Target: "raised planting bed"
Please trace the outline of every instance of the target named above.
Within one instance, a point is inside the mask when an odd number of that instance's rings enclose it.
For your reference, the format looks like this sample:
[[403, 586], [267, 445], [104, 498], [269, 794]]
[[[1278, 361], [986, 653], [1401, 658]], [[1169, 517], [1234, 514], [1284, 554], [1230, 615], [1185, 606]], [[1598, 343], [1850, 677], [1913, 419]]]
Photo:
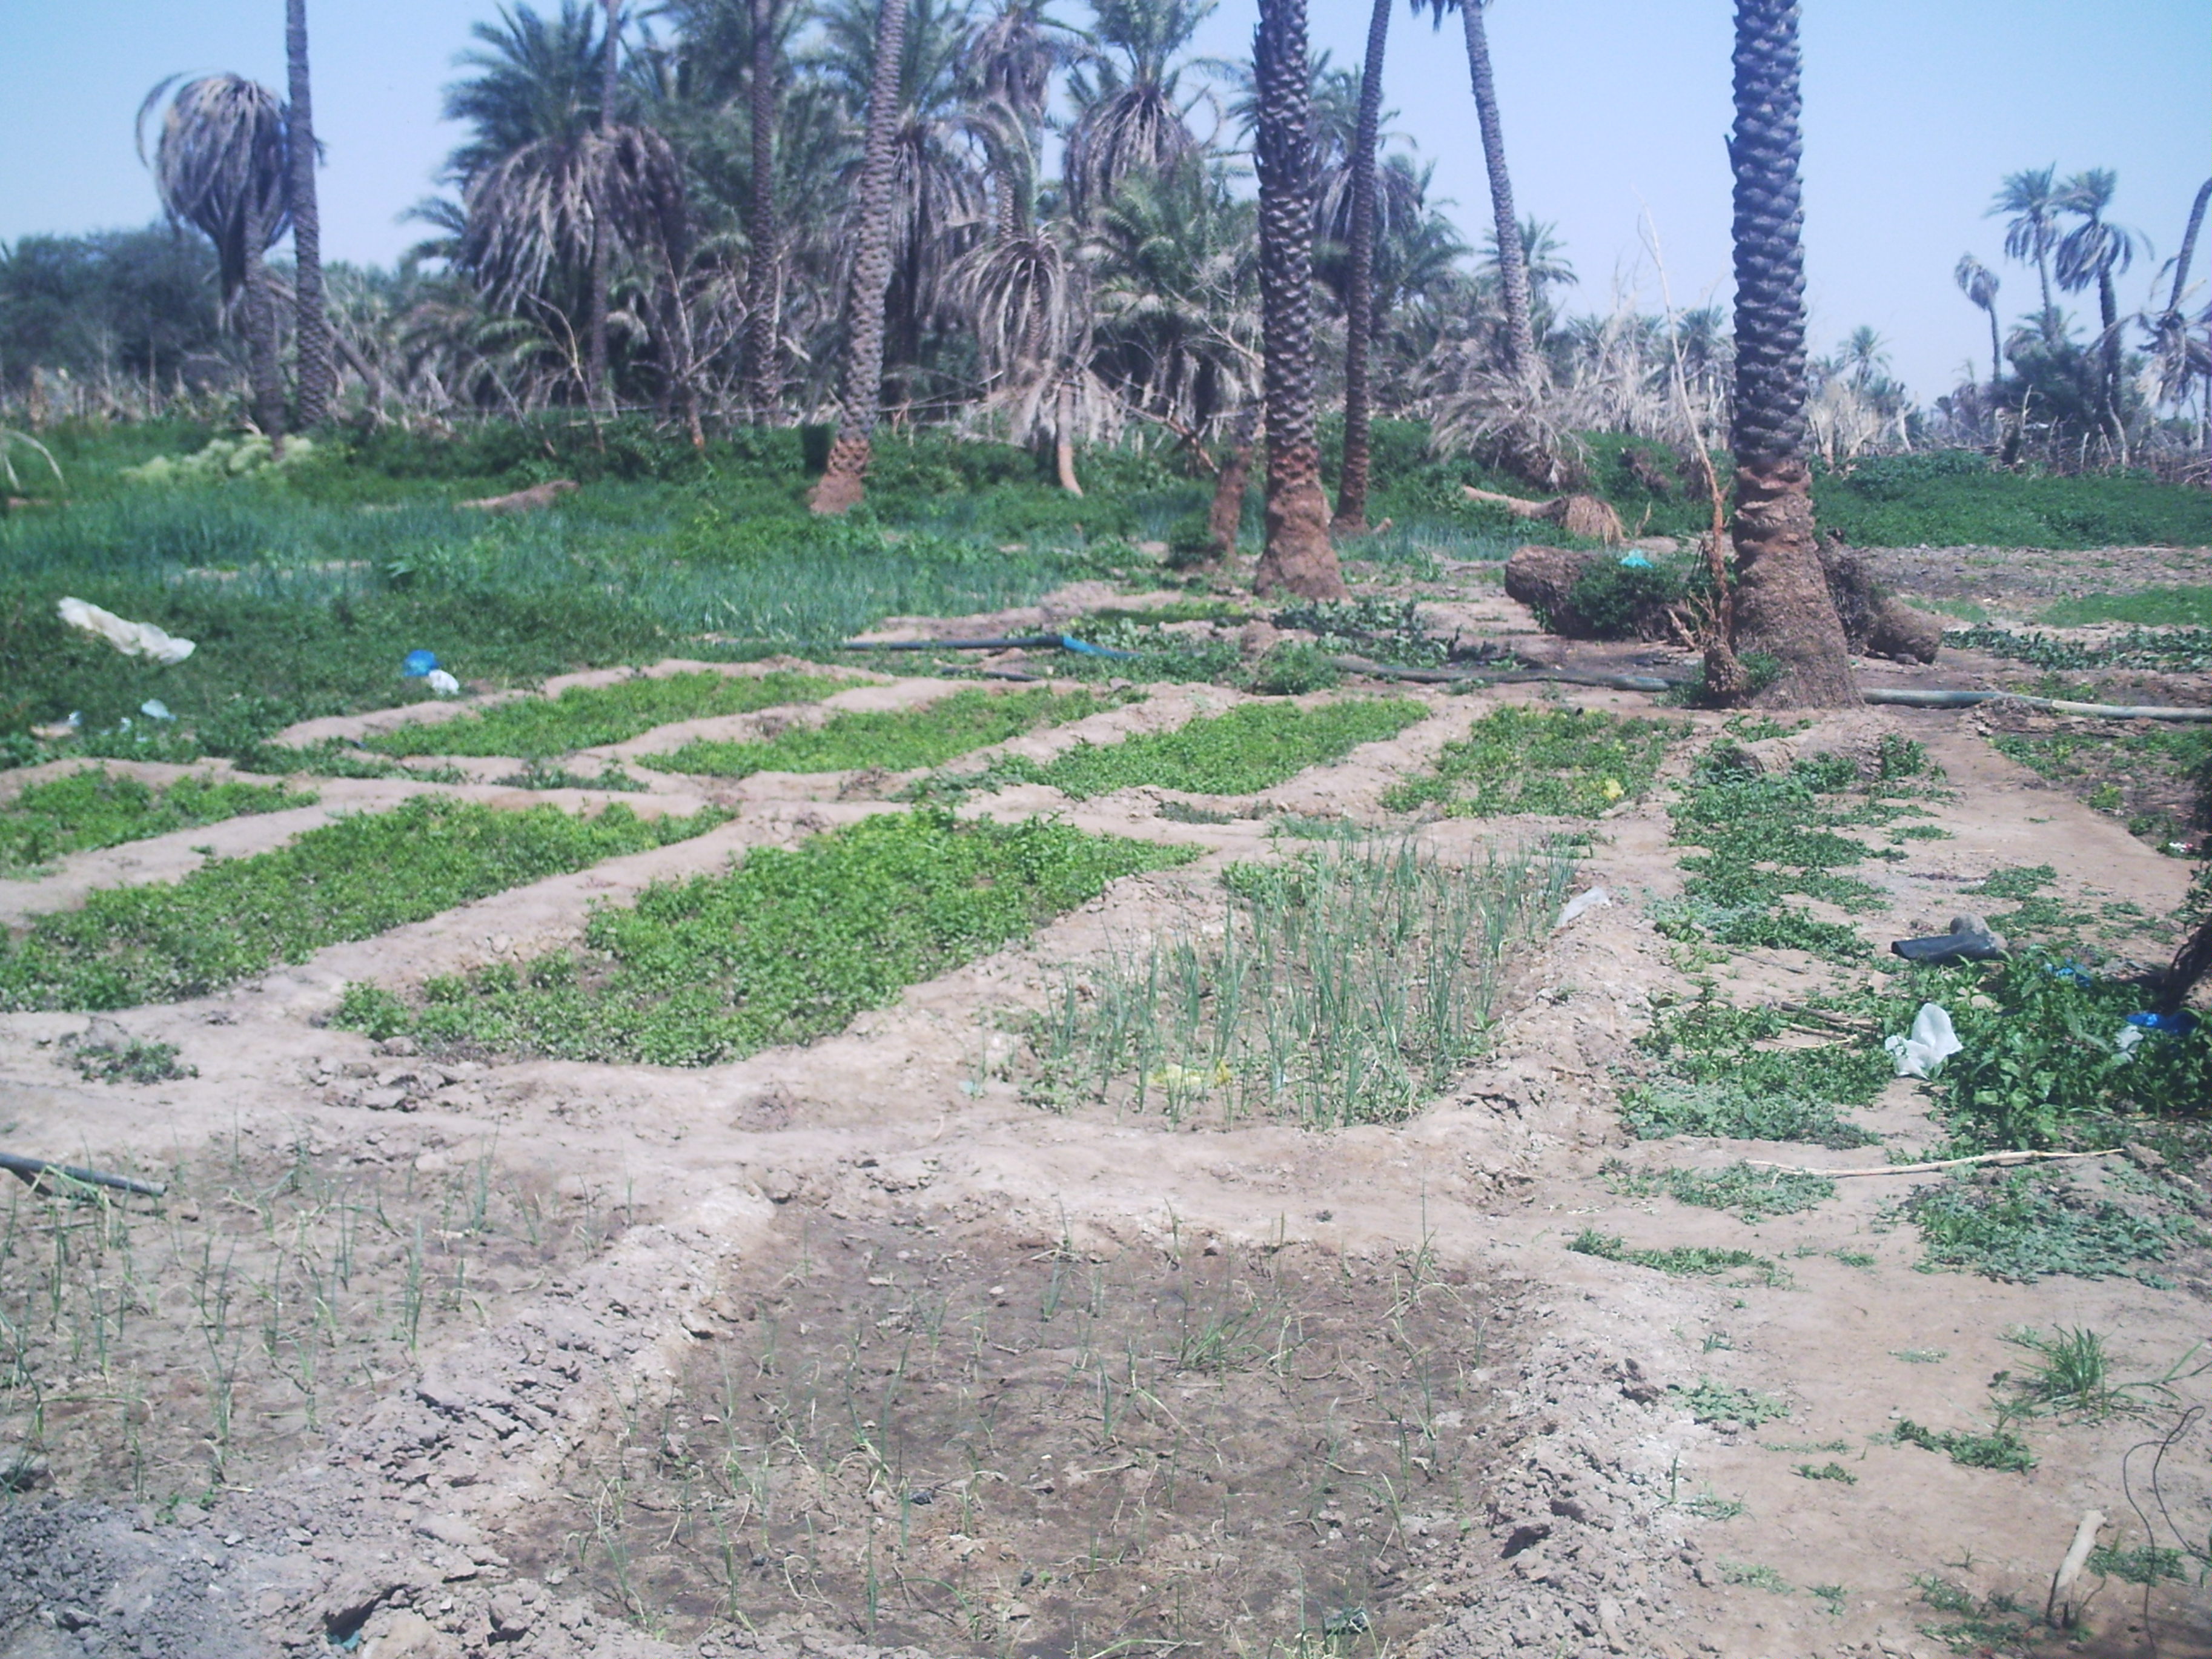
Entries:
[[0, 941], [0, 1010], [112, 1009], [201, 995], [341, 941], [363, 939], [488, 895], [704, 833], [727, 816], [719, 811], [644, 819], [618, 804], [587, 818], [545, 805], [516, 811], [420, 796], [390, 811], [350, 817], [307, 832], [286, 847], [245, 859], [213, 861], [178, 882], [94, 891], [82, 908], [39, 917], [21, 936]]
[[629, 740], [664, 724], [758, 711], [776, 705], [817, 701], [848, 685], [837, 678], [779, 671], [758, 677], [734, 676], [704, 671], [657, 678], [639, 678], [601, 687], [570, 687], [554, 698], [526, 698], [441, 722], [404, 726], [368, 738], [368, 746], [395, 755], [493, 756], [540, 760]]
[[254, 784], [194, 776], [157, 786], [99, 767], [87, 767], [69, 775], [27, 785], [0, 810], [0, 875], [24, 874], [70, 853], [106, 848], [240, 817], [314, 805], [317, 796], [277, 785]]
[[664, 771], [736, 778], [765, 771], [816, 773], [860, 770], [901, 771], [927, 767], [1039, 727], [1066, 723], [1114, 705], [1085, 690], [1062, 694], [1048, 690], [1001, 693], [978, 690], [963, 690], [916, 708], [898, 711], [838, 713], [820, 726], [793, 726], [769, 738], [746, 742], [695, 740], [667, 754], [639, 757], [640, 764]]
[[904, 988], [976, 957], [1099, 893], [1115, 877], [1186, 861], [1196, 850], [1084, 833], [1049, 820], [962, 822], [938, 809], [882, 814], [789, 849], [757, 848], [729, 872], [653, 885], [635, 903], [594, 914], [580, 944], [521, 967], [496, 963], [470, 975], [432, 979], [407, 1000], [368, 985], [349, 987], [338, 1021], [380, 1036], [405, 1032], [430, 1046], [536, 1053], [582, 1060], [702, 1066], [839, 1030], [860, 1010], [890, 1004]]

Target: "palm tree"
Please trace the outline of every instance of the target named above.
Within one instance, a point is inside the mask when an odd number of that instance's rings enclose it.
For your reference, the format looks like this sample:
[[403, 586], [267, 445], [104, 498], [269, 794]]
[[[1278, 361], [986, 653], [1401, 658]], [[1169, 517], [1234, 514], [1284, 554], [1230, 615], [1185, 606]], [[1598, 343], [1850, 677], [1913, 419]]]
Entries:
[[1339, 492], [1332, 532], [1340, 536], [1365, 533], [1370, 462], [1369, 350], [1375, 329], [1373, 268], [1376, 227], [1377, 151], [1381, 118], [1382, 72], [1392, 0], [1373, 0], [1360, 82], [1358, 119], [1352, 146], [1348, 291], [1346, 297], [1345, 421]]
[[865, 477], [872, 456], [872, 434], [878, 416], [883, 368], [886, 301], [891, 274], [891, 194], [907, 12], [906, 0], [878, 0], [861, 169], [856, 188], [856, 245], [846, 310], [847, 341], [843, 392], [838, 428], [824, 472], [811, 494], [810, 507], [817, 514], [842, 514], [865, 498]]
[[1096, 368], [1127, 406], [1182, 432], [1202, 432], [1249, 400], [1258, 385], [1260, 363], [1255, 205], [1231, 192], [1223, 169], [1190, 160], [1164, 176], [1133, 178], [1097, 212], [1086, 234], [1083, 255], [1092, 270]]
[[[607, 317], [610, 270], [614, 249], [608, 218], [610, 204], [586, 200], [592, 220], [589, 287], [586, 305], [587, 362], [586, 367], [586, 395], [596, 398], [607, 395]], [[601, 53], [602, 82], [598, 112], [598, 135], [604, 141], [612, 134], [618, 82], [620, 51], [619, 0], [605, 0]], [[591, 189], [595, 180], [586, 180], [587, 196], [599, 193]]]
[[1998, 277], [1971, 253], [1963, 254], [1954, 270], [1954, 280], [1971, 303], [1985, 312], [1990, 329], [1991, 349], [1991, 386], [1996, 386], [2002, 378], [2002, 358], [1998, 321], [1994, 303], [2000, 285]]
[[[672, 291], [688, 253], [690, 210], [682, 164], [666, 139], [651, 127], [610, 119], [611, 59], [619, 43], [611, 11], [605, 31], [596, 27], [588, 0], [563, 0], [560, 15], [549, 22], [524, 3], [471, 31], [482, 46], [456, 60], [476, 74], [447, 88], [445, 115], [470, 123], [475, 131], [449, 158], [445, 176], [463, 188], [461, 204], [428, 204], [416, 211], [453, 233], [425, 251], [443, 252], [475, 282], [492, 307], [538, 318], [587, 401], [597, 401], [607, 384], [606, 320], [614, 261], [623, 258], [643, 266], [647, 282]], [[681, 372], [678, 329], [663, 329], [664, 377], [673, 380]]]
[[747, 232], [750, 246], [747, 270], [741, 396], [755, 424], [765, 422], [776, 398], [775, 307], [779, 258], [775, 171], [779, 80], [777, 60], [780, 0], [749, 0], [750, 64], [748, 89], [750, 169]]
[[2113, 273], [2128, 268], [2144, 241], [2141, 234], [2112, 223], [2105, 216], [2117, 188], [2117, 175], [2108, 169], [2090, 169], [2067, 180], [2058, 198], [2064, 210], [2081, 216], [2081, 222], [2069, 230], [2056, 246], [2053, 272], [2062, 289], [2075, 293], [2095, 284], [2099, 298], [2104, 416], [2118, 454], [2125, 459], [2126, 434], [2121, 412], [2122, 345]]
[[1747, 688], [1735, 650], [1771, 655], [1779, 671], [1761, 700], [1788, 705], [1830, 708], [1857, 703], [1844, 635], [1816, 554], [1807, 447], [1807, 385], [1800, 157], [1801, 75], [1797, 0], [1736, 0], [1734, 65], [1735, 130], [1732, 137], [1737, 388], [1731, 441], [1736, 461], [1735, 639], [1707, 654], [1707, 684], [1717, 694], [1741, 696]]
[[[283, 106], [270, 89], [234, 75], [221, 74], [189, 80], [178, 88], [163, 118], [151, 163], [158, 195], [171, 220], [189, 223], [209, 237], [216, 251], [223, 303], [239, 303], [248, 352], [254, 422], [279, 448], [284, 431], [284, 398], [274, 302], [263, 256], [287, 229], [290, 206], [287, 189], [289, 149]], [[145, 161], [146, 119], [178, 78], [171, 77], [155, 86], [139, 109], [137, 125], [138, 154]]]
[[2008, 216], [2004, 247], [2007, 257], [2034, 264], [2039, 276], [2042, 301], [2039, 325], [2046, 342], [2057, 342], [2059, 324], [2052, 295], [2050, 257], [2059, 239], [2060, 198], [2055, 182], [2056, 164], [2039, 169], [2025, 170], [2005, 177], [1986, 216]]
[[1260, 276], [1264, 331], [1267, 447], [1266, 546], [1255, 574], [1255, 591], [1263, 596], [1279, 589], [1309, 599], [1340, 599], [1346, 592], [1328, 535], [1329, 507], [1322, 487], [1316, 439], [1311, 265], [1315, 211], [1309, 123], [1310, 91], [1304, 0], [1261, 0], [1253, 53], [1259, 118], [1255, 160], [1260, 191]]
[[2208, 379], [2203, 413], [2206, 447], [2212, 450], [2212, 341], [2201, 341], [2192, 337], [2182, 307], [2197, 238], [2212, 200], [2212, 179], [2208, 179], [2197, 191], [2176, 258], [2167, 305], [2156, 319], [2145, 319], [2159, 370], [2161, 398], [2178, 404], [2186, 398], [2190, 380], [2201, 372]]
[[1181, 70], [1176, 60], [1216, 6], [1216, 0], [1093, 0], [1096, 17], [1086, 64], [1070, 76], [1068, 91], [1078, 112], [1067, 133], [1064, 170], [1071, 210], [1080, 220], [1112, 198], [1132, 176], [1164, 174], [1198, 151], [1198, 143], [1186, 122], [1189, 106], [1178, 103]]
[[313, 131], [305, 0], [287, 0], [289, 185], [294, 242], [298, 419], [303, 428], [320, 425], [327, 417], [334, 377], [331, 328], [324, 302], [315, 172], [318, 158]]
[[1456, 8], [1462, 14], [1472, 85], [1487, 171], [1498, 254], [1499, 297], [1504, 321], [1504, 352], [1505, 373], [1516, 380], [1534, 375], [1537, 367], [1526, 257], [1505, 158], [1484, 15], [1488, 0], [1413, 0], [1415, 12], [1428, 9], [1439, 28], [1446, 11]]

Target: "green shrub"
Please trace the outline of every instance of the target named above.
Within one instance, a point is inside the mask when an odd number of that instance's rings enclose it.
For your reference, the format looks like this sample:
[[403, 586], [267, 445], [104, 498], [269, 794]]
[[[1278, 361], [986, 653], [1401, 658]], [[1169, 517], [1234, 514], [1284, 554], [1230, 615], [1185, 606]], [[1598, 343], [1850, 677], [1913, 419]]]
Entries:
[[1993, 1279], [2031, 1284], [2052, 1273], [2085, 1278], [2125, 1277], [2158, 1286], [2171, 1283], [2148, 1264], [2165, 1261], [2179, 1249], [2203, 1246], [2208, 1237], [2185, 1214], [2150, 1212], [2073, 1188], [2055, 1171], [2030, 1170], [1984, 1181], [1957, 1177], [1914, 1194], [1900, 1208], [1919, 1228], [1929, 1266], [1971, 1269]]
[[1681, 567], [1673, 562], [1628, 563], [1608, 554], [1591, 561], [1569, 591], [1568, 604], [1589, 636], [1601, 640], [1624, 640], [1637, 637], [1669, 606], [1680, 604], [1688, 594]]
[[1327, 651], [1313, 643], [1291, 641], [1276, 644], [1253, 665], [1248, 688], [1260, 696], [1297, 696], [1334, 688], [1341, 683], [1344, 673]]
[[2200, 546], [2212, 544], [2212, 495], [2130, 473], [2047, 477], [2003, 471], [1978, 453], [1938, 451], [1858, 460], [1846, 472], [1817, 470], [1814, 487], [1818, 520], [1860, 546], [1963, 545], [2078, 549], [2150, 544]]

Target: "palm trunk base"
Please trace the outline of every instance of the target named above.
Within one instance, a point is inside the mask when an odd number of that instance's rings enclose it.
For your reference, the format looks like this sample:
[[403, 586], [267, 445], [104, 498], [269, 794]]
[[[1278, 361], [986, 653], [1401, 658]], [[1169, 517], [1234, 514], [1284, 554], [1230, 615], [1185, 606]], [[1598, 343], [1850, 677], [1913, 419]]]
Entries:
[[812, 514], [823, 516], [842, 515], [861, 503], [865, 498], [865, 478], [872, 457], [872, 441], [866, 434], [841, 434], [833, 445], [825, 471], [810, 494], [809, 503]]
[[1739, 572], [1735, 599], [1735, 651], [1741, 657], [1761, 653], [1779, 665], [1779, 672], [1750, 700], [1769, 707], [1828, 708], [1855, 706], [1862, 701], [1851, 672], [1843, 628], [1827, 587], [1814, 539], [1809, 471], [1804, 462], [1794, 459], [1739, 467], [1735, 475], [1737, 508], [1733, 534]]
[[1348, 596], [1329, 534], [1329, 507], [1318, 479], [1318, 456], [1309, 445], [1299, 453], [1277, 459], [1266, 502], [1267, 544], [1255, 574], [1255, 592], [1262, 598], [1281, 591], [1304, 599], [1333, 600]]
[[1244, 501], [1255, 447], [1250, 441], [1234, 441], [1222, 463], [1208, 514], [1208, 543], [1216, 559], [1228, 558], [1236, 552], [1241, 532]]

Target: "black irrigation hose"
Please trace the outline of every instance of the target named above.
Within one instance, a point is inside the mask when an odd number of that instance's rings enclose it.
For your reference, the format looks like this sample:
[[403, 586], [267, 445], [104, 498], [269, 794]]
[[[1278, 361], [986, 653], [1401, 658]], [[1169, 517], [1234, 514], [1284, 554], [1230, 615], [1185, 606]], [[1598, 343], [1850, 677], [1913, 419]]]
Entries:
[[166, 1194], [164, 1183], [145, 1182], [57, 1164], [51, 1161], [0, 1152], [0, 1170], [12, 1172], [32, 1185], [48, 1174], [56, 1174], [77, 1182], [110, 1188], [140, 1195], [158, 1198]]
[[1333, 659], [1337, 666], [1347, 672], [1385, 678], [1419, 683], [1482, 685], [1554, 682], [1609, 689], [1660, 693], [1668, 691], [1688, 682], [1646, 675], [1606, 674], [1562, 670], [1451, 671], [1387, 667], [1350, 656]]
[[838, 649], [854, 651], [995, 650], [1016, 648], [1058, 648], [1087, 655], [1119, 659], [1132, 658], [1139, 653], [1086, 643], [1065, 634], [1054, 634], [969, 640], [938, 640], [875, 641], [855, 640], [841, 641]]
[[1996, 702], [2055, 713], [2109, 719], [2135, 719], [2186, 722], [2212, 722], [2212, 708], [2146, 705], [2127, 706], [2084, 702], [2019, 695], [2002, 691], [1871, 688], [1862, 694], [1868, 703], [1924, 708], [1957, 708]]

